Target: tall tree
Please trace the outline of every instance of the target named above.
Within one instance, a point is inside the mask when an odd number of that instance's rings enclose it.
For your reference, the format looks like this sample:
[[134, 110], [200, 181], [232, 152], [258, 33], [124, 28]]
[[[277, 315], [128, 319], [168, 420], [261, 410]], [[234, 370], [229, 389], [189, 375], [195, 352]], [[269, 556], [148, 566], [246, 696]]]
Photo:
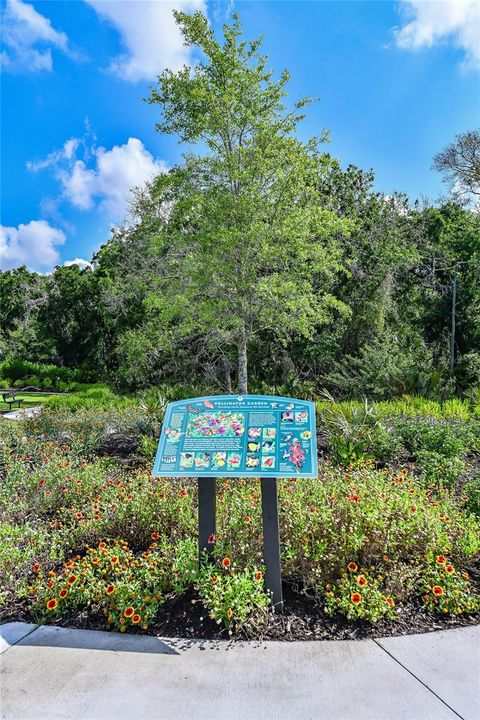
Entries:
[[480, 201], [480, 129], [476, 129], [457, 135], [454, 142], [450, 144], [434, 157], [433, 168], [444, 174], [444, 179], [449, 185], [454, 198], [467, 203], [474, 197]]
[[181, 142], [200, 146], [201, 153], [187, 155], [185, 163], [159, 178], [154, 189], [161, 206], [170, 208], [161, 221], [152, 247], [160, 261], [149, 303], [168, 339], [174, 327], [176, 337], [202, 335], [206, 342], [226, 350], [236, 347], [239, 392], [247, 393], [249, 345], [267, 331], [284, 343], [294, 336], [310, 337], [316, 328], [331, 317], [332, 309], [344, 307], [331, 293], [334, 275], [342, 269], [342, 253], [338, 238], [349, 230], [349, 223], [321, 204], [317, 179], [327, 161], [319, 150], [320, 137], [302, 143], [295, 135], [309, 99], [298, 101], [290, 112], [283, 103], [289, 76], [285, 70], [276, 82], [264, 56], [259, 53], [261, 39], [248, 42], [241, 40], [242, 29], [236, 14], [232, 26], [224, 26], [224, 44], [218, 43], [205, 17], [199, 11], [191, 15], [175, 11], [176, 20], [187, 44], [202, 52], [202, 62], [178, 72], [165, 71], [158, 77], [158, 88], [153, 89], [148, 102], [159, 105], [164, 115], [156, 127], [160, 132], [177, 134]]

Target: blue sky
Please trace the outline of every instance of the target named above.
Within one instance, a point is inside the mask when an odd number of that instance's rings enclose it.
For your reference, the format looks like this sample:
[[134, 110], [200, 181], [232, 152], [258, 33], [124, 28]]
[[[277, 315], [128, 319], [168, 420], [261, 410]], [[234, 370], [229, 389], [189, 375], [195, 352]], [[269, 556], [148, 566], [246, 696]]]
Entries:
[[330, 129], [331, 141], [327, 149], [345, 165], [351, 163], [375, 171], [377, 188], [387, 193], [404, 190], [412, 200], [423, 195], [435, 200], [443, 190], [441, 178], [430, 169], [433, 155], [460, 133], [480, 124], [480, 5], [474, 0], [401, 0], [397, 2], [330, 1], [210, 2], [206, 0], [149, 1], [71, 0], [1, 0], [3, 30], [1, 132], [2, 158], [0, 259], [4, 269], [22, 264], [46, 273], [56, 265], [78, 259], [90, 260], [93, 252], [109, 238], [109, 229], [126, 218], [129, 189], [181, 159], [181, 149], [173, 137], [163, 137], [154, 131], [159, 109], [142, 102], [163, 67], [175, 69], [192, 59], [182, 44], [171, 17], [172, 7], [206, 12], [214, 29], [219, 31], [234, 7], [241, 15], [247, 39], [264, 34], [264, 48], [274, 69], [288, 68], [291, 73], [290, 93], [292, 100], [307, 95], [321, 98], [310, 110], [301, 130], [305, 138], [324, 128]]

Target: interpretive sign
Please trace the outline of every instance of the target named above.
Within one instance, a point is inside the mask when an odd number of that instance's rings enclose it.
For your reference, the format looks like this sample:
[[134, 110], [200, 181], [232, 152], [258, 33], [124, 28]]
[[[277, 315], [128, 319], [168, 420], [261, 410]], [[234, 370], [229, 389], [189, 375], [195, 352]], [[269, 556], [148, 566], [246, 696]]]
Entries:
[[198, 545], [200, 562], [213, 553], [213, 545], [216, 532], [216, 477], [249, 477], [261, 479], [262, 512], [264, 543], [265, 585], [271, 595], [274, 608], [282, 612], [283, 605], [277, 487], [277, 478], [317, 478], [317, 454], [314, 404], [307, 401], [281, 397], [249, 395], [241, 396], [219, 395], [172, 402], [167, 405], [156, 457], [152, 473], [154, 477], [196, 477], [198, 481]]
[[271, 477], [280, 478], [317, 476], [317, 460], [314, 404], [307, 401], [281, 397], [250, 395], [241, 396], [219, 395], [172, 402], [167, 406], [153, 471], [155, 477]]

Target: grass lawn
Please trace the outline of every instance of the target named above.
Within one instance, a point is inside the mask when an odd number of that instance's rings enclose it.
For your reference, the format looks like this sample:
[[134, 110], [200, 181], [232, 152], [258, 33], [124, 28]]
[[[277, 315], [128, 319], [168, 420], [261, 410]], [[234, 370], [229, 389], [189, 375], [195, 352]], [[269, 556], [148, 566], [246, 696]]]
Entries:
[[[23, 400], [20, 408], [28, 408], [42, 404], [50, 397], [56, 393], [38, 392], [20, 392], [15, 394], [16, 399]], [[9, 406], [2, 400], [0, 400], [0, 412], [9, 412]], [[18, 409], [18, 406], [16, 405], [11, 407], [12, 411]], [[0, 392], [0, 398], [2, 393], [7, 391], [3, 388]]]

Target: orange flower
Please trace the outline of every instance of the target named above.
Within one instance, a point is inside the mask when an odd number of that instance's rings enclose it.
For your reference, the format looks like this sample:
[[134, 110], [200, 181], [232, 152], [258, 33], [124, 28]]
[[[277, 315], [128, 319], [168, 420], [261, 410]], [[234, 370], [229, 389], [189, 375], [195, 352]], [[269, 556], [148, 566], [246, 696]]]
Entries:
[[115, 590], [115, 585], [113, 584], [109, 584], [106, 589], [106, 593], [109, 595], [111, 595]]
[[51, 578], [47, 585], [48, 589], [51, 589], [52, 588], [54, 584], [54, 580], [52, 579]]
[[404, 467], [401, 471], [401, 474], [405, 477], [408, 473], [407, 469], [405, 468]]
[[57, 607], [58, 603], [59, 602], [55, 599], [49, 599], [46, 606], [49, 611], [53, 610]]
[[433, 585], [432, 591], [435, 596], [442, 596], [444, 593], [443, 587], [436, 585], [434, 587]]
[[447, 564], [445, 568], [446, 572], [450, 574], [456, 573], [454, 568], [451, 564]]
[[132, 618], [132, 623], [134, 624], [138, 624], [141, 620], [141, 616], [138, 614], [134, 614]]
[[362, 587], [367, 585], [367, 579], [362, 575], [361, 575], [357, 577], [357, 584]]
[[75, 584], [77, 580], [78, 579], [76, 575], [70, 575], [67, 580], [67, 584], [71, 586]]
[[68, 595], [68, 589], [66, 588], [62, 588], [59, 593], [59, 597], [63, 599], [64, 598]]
[[229, 619], [233, 616], [233, 612], [231, 608], [228, 609], [226, 614]]
[[158, 532], [154, 531], [156, 532], [152, 532], [151, 537], [154, 541], [155, 540], [159, 539], [160, 536]]
[[217, 575], [213, 575], [211, 579], [212, 584], [213, 584], [217, 583], [218, 579], [218, 576]]
[[263, 577], [263, 573], [259, 571], [258, 570], [255, 574], [255, 579], [256, 581], [260, 581]]
[[117, 556], [112, 556], [110, 559], [111, 564], [118, 564], [119, 560]]
[[395, 603], [392, 597], [386, 597], [385, 600], [390, 606], [395, 607]]
[[188, 494], [186, 490], [184, 489], [183, 488], [180, 492], [181, 497], [186, 497]]
[[125, 617], [130, 618], [134, 615], [135, 611], [133, 607], [130, 606], [125, 609], [124, 614]]
[[352, 571], [353, 572], [357, 570], [358, 568], [357, 564], [354, 562], [350, 562], [347, 566], [348, 570]]
[[224, 568], [228, 568], [231, 566], [231, 562], [229, 558], [228, 557], [224, 557], [222, 561], [222, 565]]
[[360, 594], [358, 593], [352, 593], [351, 598], [351, 602], [355, 604], [357, 604], [361, 603], [362, 599]]
[[444, 555], [439, 555], [436, 560], [438, 564], [445, 564], [447, 561]]

